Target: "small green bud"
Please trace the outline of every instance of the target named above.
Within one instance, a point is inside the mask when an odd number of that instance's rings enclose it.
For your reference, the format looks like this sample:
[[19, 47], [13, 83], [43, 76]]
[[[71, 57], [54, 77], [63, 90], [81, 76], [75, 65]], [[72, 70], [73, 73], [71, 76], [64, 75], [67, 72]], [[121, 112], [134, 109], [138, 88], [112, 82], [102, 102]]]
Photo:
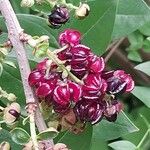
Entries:
[[37, 2], [35, 3], [41, 4], [45, 1], [43, 0], [34, 0]]
[[79, 7], [78, 8], [77, 10], [76, 8], [75, 15], [78, 19], [84, 19], [87, 15], [88, 17], [89, 11], [90, 13], [90, 8], [88, 4], [83, 4], [81, 3]]
[[4, 109], [4, 114], [3, 118], [6, 124], [11, 125], [12, 125], [16, 122], [20, 115], [20, 113], [21, 109], [20, 111], [20, 105], [17, 103], [13, 103], [11, 104]]
[[46, 42], [38, 44], [38, 46], [36, 46], [35, 50], [34, 55], [39, 58], [40, 57], [45, 57], [48, 49], [49, 48], [49, 44]]
[[5, 141], [1, 143], [0, 146], [0, 150], [10, 150], [11, 148], [10, 149], [10, 144], [7, 142]]
[[4, 56], [8, 55], [8, 50], [5, 48], [0, 48], [0, 53]]
[[21, 3], [21, 7], [32, 7], [34, 4], [34, 0], [22, 0]]
[[7, 97], [8, 100], [11, 101], [16, 101], [16, 97], [17, 98], [13, 93], [9, 93]]

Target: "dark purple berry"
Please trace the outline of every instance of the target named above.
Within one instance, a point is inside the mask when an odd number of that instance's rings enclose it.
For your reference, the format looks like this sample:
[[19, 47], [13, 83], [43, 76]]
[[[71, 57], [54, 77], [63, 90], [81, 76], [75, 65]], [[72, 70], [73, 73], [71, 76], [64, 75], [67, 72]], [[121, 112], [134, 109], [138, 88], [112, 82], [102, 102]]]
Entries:
[[82, 100], [77, 103], [74, 108], [74, 112], [75, 112], [77, 118], [82, 122], [90, 122], [91, 124], [95, 124], [99, 122], [102, 119], [103, 115], [103, 106], [99, 103], [96, 101], [91, 101], [82, 99]]
[[56, 5], [51, 12], [52, 13], [48, 16], [48, 20], [51, 26], [51, 27], [56, 28], [57, 28], [61, 27], [61, 25], [66, 23], [69, 19], [69, 13], [68, 9], [64, 6], [60, 6]]
[[102, 78], [105, 79], [108, 85], [107, 92], [112, 93], [110, 94], [115, 94], [119, 93], [123, 91], [124, 92], [129, 92], [133, 90], [134, 86], [134, 82], [130, 75], [125, 73], [123, 70], [119, 70], [115, 71], [105, 72], [102, 74]]

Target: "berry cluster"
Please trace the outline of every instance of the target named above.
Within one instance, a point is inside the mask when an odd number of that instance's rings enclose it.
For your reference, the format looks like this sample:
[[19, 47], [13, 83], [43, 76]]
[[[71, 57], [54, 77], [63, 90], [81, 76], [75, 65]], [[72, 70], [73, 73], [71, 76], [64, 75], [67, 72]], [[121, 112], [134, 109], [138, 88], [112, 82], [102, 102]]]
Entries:
[[52, 106], [55, 112], [61, 115], [66, 114], [72, 109], [76, 117], [76, 121], [83, 122], [83, 123], [90, 122], [91, 124], [95, 124], [99, 122], [103, 117], [109, 121], [115, 121], [119, 112], [121, 111], [122, 107], [121, 103], [117, 99], [118, 94], [126, 92], [130, 92], [134, 87], [134, 82], [129, 74], [126, 74], [123, 70], [111, 71], [104, 71], [105, 65], [104, 59], [93, 54], [90, 48], [80, 43], [81, 37], [80, 33], [78, 31], [71, 29], [67, 29], [59, 35], [59, 43], [61, 47], [67, 46], [65, 50], [57, 53], [57, 57], [63, 62], [65, 67], [70, 66], [70, 72], [83, 82], [83, 84], [79, 84], [72, 80], [71, 76], [62, 77], [62, 72], [59, 71], [59, 66], [53, 62], [49, 65], [51, 61], [47, 59], [37, 64], [37, 67], [33, 70], [29, 76], [29, 84], [35, 87], [36, 94], [41, 100], [45, 100], [47, 104]]

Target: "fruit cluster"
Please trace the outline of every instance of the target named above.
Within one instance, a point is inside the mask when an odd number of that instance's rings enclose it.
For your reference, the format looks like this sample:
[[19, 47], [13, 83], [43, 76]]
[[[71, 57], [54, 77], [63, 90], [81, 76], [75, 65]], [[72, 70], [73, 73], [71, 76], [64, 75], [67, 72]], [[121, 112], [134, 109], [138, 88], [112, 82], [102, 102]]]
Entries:
[[76, 117], [76, 120], [84, 123], [89, 122], [92, 124], [97, 124], [103, 117], [109, 121], [115, 121], [119, 112], [121, 111], [122, 105], [117, 99], [118, 93], [130, 92], [134, 87], [134, 82], [129, 74], [126, 74], [123, 70], [109, 71], [104, 71], [105, 65], [104, 59], [93, 54], [90, 48], [86, 46], [81, 44], [81, 35], [78, 31], [71, 29], [67, 29], [59, 35], [59, 43], [61, 47], [66, 46], [66, 49], [56, 54], [58, 59], [64, 62], [64, 66], [70, 68], [70, 72], [83, 82], [83, 84], [79, 84], [72, 80], [71, 76], [63, 77], [58, 65], [53, 62], [50, 64], [51, 60], [47, 59], [37, 64], [37, 67], [33, 70], [29, 76], [29, 84], [35, 88], [36, 95], [42, 100], [44, 100], [48, 105], [53, 106], [54, 111], [61, 115], [66, 114], [72, 109]]

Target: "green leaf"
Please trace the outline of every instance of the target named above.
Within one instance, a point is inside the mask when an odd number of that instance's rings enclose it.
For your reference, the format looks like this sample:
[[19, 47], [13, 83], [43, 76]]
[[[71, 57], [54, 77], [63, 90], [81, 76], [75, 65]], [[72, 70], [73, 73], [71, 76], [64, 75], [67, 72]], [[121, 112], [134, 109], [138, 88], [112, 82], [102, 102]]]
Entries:
[[44, 140], [51, 139], [55, 138], [58, 134], [58, 132], [55, 128], [51, 127], [52, 128], [48, 128], [48, 129], [41, 132], [37, 135], [37, 139], [40, 140]]
[[105, 0], [107, 1], [101, 0], [94, 0], [96, 1], [91, 1], [89, 2], [90, 8], [91, 10], [89, 15], [86, 19], [82, 20], [73, 19], [71, 23], [70, 21], [70, 26], [68, 25], [70, 28], [74, 28], [79, 30], [82, 33], [83, 43], [92, 48], [93, 52], [100, 55], [104, 53], [106, 48], [109, 43], [111, 39], [114, 23], [116, 14], [116, 10], [118, 2], [118, 0]]
[[133, 95], [135, 96], [140, 100], [148, 107], [150, 108], [150, 87], [135, 86], [134, 90], [132, 92]]
[[74, 150], [90, 150], [91, 143], [92, 131], [92, 126], [88, 126], [88, 128], [87, 126], [83, 133], [77, 134], [70, 133], [69, 131], [65, 132], [62, 136], [57, 137], [56, 142], [62, 143], [61, 142], [66, 144], [67, 145], [69, 149]]
[[[134, 107], [136, 108], [131, 111], [133, 112], [128, 113], [128, 115], [130, 118], [139, 129], [139, 131], [137, 132], [135, 132], [131, 134], [126, 135], [122, 137], [123, 139], [131, 142], [135, 144], [136, 145], [138, 145], [141, 140], [146, 132], [147, 130], [147, 126], [144, 121], [143, 118], [140, 117], [142, 113], [142, 117], [143, 115], [146, 119], [146, 120], [150, 121], [150, 109], [144, 105], [141, 107]], [[136, 100], [133, 96], [133, 100], [135, 101]], [[141, 149], [144, 150], [146, 149]]]
[[143, 26], [140, 28], [139, 29], [139, 30], [142, 34], [146, 36], [150, 36], [150, 22], [147, 23]]
[[115, 26], [114, 27], [112, 39], [115, 39], [126, 36], [136, 30], [142, 26], [146, 23], [150, 21], [150, 10], [149, 8], [143, 0], [120, 0], [119, 2], [117, 14], [115, 22]]
[[5, 41], [6, 43], [6, 41], [8, 38], [8, 34], [3, 32], [0, 34], [0, 44], [3, 44]]
[[101, 140], [101, 139], [106, 141], [108, 140], [112, 140], [122, 136], [123, 135], [134, 132], [138, 131], [138, 129], [130, 120], [123, 112], [119, 114], [116, 122], [109, 122], [105, 120], [103, 120], [98, 124], [94, 126], [93, 127], [93, 138], [97, 140]]
[[16, 127], [17, 128], [13, 129], [10, 133], [11, 133], [12, 140], [16, 143], [20, 145], [23, 145], [29, 142], [30, 138], [30, 136], [24, 129]]
[[45, 1], [46, 2], [43, 2], [42, 4], [38, 4], [36, 3], [30, 8], [35, 11], [49, 14], [52, 8], [51, 8], [50, 4]]
[[120, 141], [114, 142], [108, 145], [115, 150], [135, 150], [136, 148], [136, 146], [132, 143], [128, 141], [127, 141], [123, 140], [125, 141]]
[[144, 39], [143, 48], [144, 52], [148, 52], [149, 54], [150, 50], [150, 42], [147, 38], [145, 41]]
[[1, 131], [0, 129], [0, 143], [4, 141], [6, 141], [10, 143], [11, 147], [12, 150], [21, 150], [22, 148], [23, 147], [19, 145], [12, 141], [11, 134], [6, 130], [2, 129]]
[[[13, 93], [15, 94], [17, 98], [17, 103], [18, 101], [21, 106], [23, 111], [25, 108], [25, 100], [24, 93], [22, 85], [22, 82], [20, 76], [19, 70], [20, 69], [16, 69], [7, 65], [4, 65], [4, 70], [0, 79], [0, 83], [1, 87], [9, 93]], [[17, 67], [18, 68], [18, 66], [19, 65], [15, 64]]]
[[149, 61], [142, 63], [136, 66], [135, 69], [139, 70], [145, 73], [150, 76], [150, 61]]
[[[46, 20], [46, 19], [33, 15], [25, 14], [18, 14], [17, 16], [22, 28], [26, 31], [25, 32], [33, 36], [35, 36], [48, 35], [50, 38], [49, 43], [50, 41], [50, 46], [53, 47], [58, 47], [58, 45], [57, 41], [54, 36], [57, 32], [54, 30], [53, 30], [47, 25]], [[0, 16], [0, 27], [3, 31], [7, 32], [6, 25], [5, 27], [4, 21], [2, 16]]]
[[22, 7], [20, 6], [21, 0], [13, 0], [9, 1], [11, 2], [13, 9], [14, 7], [15, 13], [22, 13], [27, 14], [31, 11], [30, 10], [29, 8]]
[[0, 64], [0, 77], [2, 75], [3, 71], [3, 66], [1, 62]]
[[131, 50], [136, 50], [142, 48], [143, 44], [144, 37], [143, 36], [140, 32], [137, 31], [132, 33], [128, 36], [128, 39], [130, 43], [130, 45], [128, 49]]
[[16, 68], [16, 66], [14, 62], [6, 60], [5, 60], [2, 62], [14, 68]]
[[129, 51], [128, 55], [128, 59], [133, 60], [131, 61], [142, 62], [142, 59], [138, 51], [134, 50], [135, 51]]

